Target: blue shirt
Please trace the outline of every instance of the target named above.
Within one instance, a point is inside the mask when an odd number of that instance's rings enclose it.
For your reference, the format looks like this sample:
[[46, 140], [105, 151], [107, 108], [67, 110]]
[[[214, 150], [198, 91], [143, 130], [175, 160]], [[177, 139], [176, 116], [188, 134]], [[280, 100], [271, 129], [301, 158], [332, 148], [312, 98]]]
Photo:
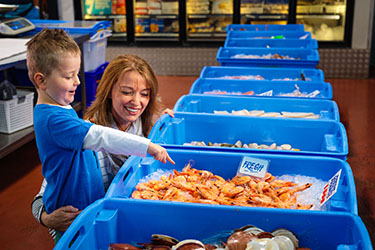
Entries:
[[50, 213], [62, 206], [71, 205], [81, 210], [98, 199], [104, 197], [104, 187], [101, 173], [96, 153], [90, 150], [83, 149], [84, 139], [88, 131], [93, 124], [80, 119], [72, 108], [66, 108], [58, 106], [43, 104], [35, 105], [34, 112], [34, 126], [36, 141], [40, 159], [42, 163], [42, 172], [48, 183], [44, 194], [43, 199], [47, 213]]

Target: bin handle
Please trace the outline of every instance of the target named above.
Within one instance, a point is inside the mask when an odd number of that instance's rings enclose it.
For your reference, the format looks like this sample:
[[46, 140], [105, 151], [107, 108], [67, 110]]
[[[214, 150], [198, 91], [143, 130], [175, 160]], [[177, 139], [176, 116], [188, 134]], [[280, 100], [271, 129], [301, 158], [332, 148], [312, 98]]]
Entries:
[[108, 30], [103, 30], [97, 33], [93, 36], [90, 38], [89, 42], [97, 42], [97, 41], [102, 39], [105, 38], [110, 37], [112, 35], [112, 31]]

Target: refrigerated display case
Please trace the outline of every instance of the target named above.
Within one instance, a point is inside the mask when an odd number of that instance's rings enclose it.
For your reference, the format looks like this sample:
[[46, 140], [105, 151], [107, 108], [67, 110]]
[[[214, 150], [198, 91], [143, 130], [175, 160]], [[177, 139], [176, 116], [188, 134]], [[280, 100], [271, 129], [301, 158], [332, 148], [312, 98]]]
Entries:
[[127, 37], [126, 7], [126, 3], [125, 0], [82, 0], [82, 12], [84, 16], [83, 19], [86, 20], [94, 20], [96, 21], [107, 20], [111, 21], [112, 35], [111, 40], [126, 41]]
[[304, 24], [306, 31], [310, 31], [313, 38], [319, 41], [325, 41], [344, 42], [344, 39], [346, 22], [347, 0], [297, 0], [296, 19], [296, 23], [300, 24]]
[[162, 41], [179, 41], [179, 4], [177, 0], [134, 0], [134, 33], [135, 41], [153, 41], [157, 40]]
[[227, 25], [233, 23], [233, 0], [186, 0], [187, 30], [187, 41], [196, 41], [205, 40], [220, 41], [224, 41], [226, 36], [226, 29]]
[[289, 4], [289, 0], [241, 0], [240, 10], [241, 20], [241, 24], [287, 24], [288, 22]]
[[144, 41], [153, 42], [169, 42], [182, 44], [186, 43], [203, 42], [223, 43], [226, 38], [226, 27], [230, 24], [289, 24], [293, 23], [304, 24], [305, 30], [311, 32], [313, 38], [319, 41], [319, 47], [328, 47], [333, 45], [337, 47], [351, 47], [351, 41], [354, 0], [111, 0], [82, 0], [83, 20], [110, 20], [112, 24], [113, 34], [109, 41], [126, 41], [131, 43]]

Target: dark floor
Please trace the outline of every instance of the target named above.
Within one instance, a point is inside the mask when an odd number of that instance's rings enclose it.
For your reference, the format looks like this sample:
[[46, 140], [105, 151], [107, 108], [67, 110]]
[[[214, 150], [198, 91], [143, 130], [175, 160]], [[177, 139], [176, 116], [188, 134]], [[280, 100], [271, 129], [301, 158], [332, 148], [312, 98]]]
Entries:
[[[372, 238], [373, 245], [375, 245], [375, 140], [375, 79], [367, 80], [327, 79], [333, 86], [334, 99], [338, 104], [342, 123], [345, 127], [348, 135], [349, 145], [349, 152], [348, 161], [353, 171], [357, 192], [359, 214], [364, 222]], [[30, 207], [31, 200], [38, 191], [42, 181], [41, 168], [34, 140], [13, 153], [0, 160], [1, 173], [0, 190], [0, 249], [9, 249], [13, 250], [34, 249], [42, 250], [53, 248], [54, 244], [48, 233], [47, 229], [39, 225], [33, 218]], [[184, 94], [188, 94], [191, 85], [197, 77], [159, 77], [160, 89], [163, 103], [167, 107], [172, 108], [179, 97]]]

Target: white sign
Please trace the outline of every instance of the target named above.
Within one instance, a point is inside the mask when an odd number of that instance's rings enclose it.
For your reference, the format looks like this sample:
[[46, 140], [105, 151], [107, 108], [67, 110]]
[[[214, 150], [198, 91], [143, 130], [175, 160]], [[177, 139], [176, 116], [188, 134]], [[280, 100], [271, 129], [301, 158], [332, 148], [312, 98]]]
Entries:
[[239, 168], [237, 172], [238, 175], [248, 175], [253, 177], [264, 178], [268, 170], [269, 160], [259, 159], [260, 158], [246, 157], [247, 156], [243, 157], [243, 158]]
[[273, 94], [273, 90], [269, 90], [269, 91], [259, 94], [258, 96], [272, 96]]

